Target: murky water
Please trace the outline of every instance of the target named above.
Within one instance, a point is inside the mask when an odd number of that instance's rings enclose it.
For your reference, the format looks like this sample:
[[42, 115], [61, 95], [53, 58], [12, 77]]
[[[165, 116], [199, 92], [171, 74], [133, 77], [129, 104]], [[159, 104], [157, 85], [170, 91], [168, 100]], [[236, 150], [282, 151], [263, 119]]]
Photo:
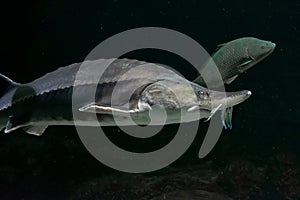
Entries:
[[[233, 113], [233, 130], [223, 130], [222, 135], [212, 152], [206, 158], [199, 160], [198, 154], [208, 123], [203, 122], [195, 141], [186, 153], [172, 165], [159, 171], [146, 174], [129, 174], [113, 170], [105, 166], [92, 157], [82, 144], [74, 127], [49, 127], [42, 137], [27, 135], [21, 129], [8, 135], [2, 133], [0, 137], [0, 199], [153, 199], [300, 199], [300, 170], [299, 166], [300, 146], [300, 136], [298, 128], [300, 121], [299, 65], [299, 45], [300, 3], [294, 0], [282, 2], [278, 1], [266, 1], [232, 2], [217, 0], [215, 2], [187, 1], [128, 2], [115, 0], [82, 2], [76, 1], [43, 1], [11, 3], [1, 6], [0, 18], [2, 27], [0, 40], [1, 56], [1, 73], [18, 82], [29, 82], [59, 67], [82, 61], [94, 47], [108, 37], [131, 28], [150, 26], [164, 27], [179, 31], [191, 37], [212, 53], [217, 45], [240, 37], [251, 36], [272, 41], [277, 44], [275, 51], [267, 58], [226, 88], [230, 91], [247, 89], [252, 91], [252, 97], [242, 104], [235, 107]], [[178, 126], [167, 126], [160, 135], [148, 142], [133, 140], [121, 134], [117, 128], [106, 128], [106, 133], [116, 144], [140, 151], [158, 148], [171, 141]], [[186, 61], [170, 53], [156, 50], [142, 50], [125, 54], [126, 57], [166, 64], [173, 67], [189, 79], [195, 78], [195, 72]]]

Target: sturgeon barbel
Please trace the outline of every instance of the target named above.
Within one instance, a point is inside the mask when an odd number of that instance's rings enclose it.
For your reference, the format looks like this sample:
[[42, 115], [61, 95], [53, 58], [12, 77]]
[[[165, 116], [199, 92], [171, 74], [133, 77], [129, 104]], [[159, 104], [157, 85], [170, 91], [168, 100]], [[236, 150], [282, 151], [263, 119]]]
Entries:
[[[138, 125], [148, 125], [149, 113], [157, 109], [164, 109], [167, 114], [167, 121], [154, 120], [152, 124], [157, 125], [195, 121], [204, 118], [210, 119], [218, 110], [222, 110], [222, 120], [225, 127], [231, 127], [232, 107], [244, 101], [250, 96], [251, 92], [247, 90], [227, 93], [210, 90], [190, 81], [161, 65], [134, 60], [124, 59], [100, 59], [92, 61], [86, 61], [61, 68], [29, 83], [24, 84], [16, 83], [4, 75], [0, 76], [0, 129], [8, 133], [20, 128], [29, 134], [42, 135], [47, 127], [53, 125], [74, 125], [74, 111], [78, 117], [79, 125], [86, 126], [98, 126], [100, 121], [101, 126], [116, 126], [115, 119], [117, 118], [120, 125], [131, 125], [130, 116]], [[111, 62], [100, 78], [98, 71]], [[95, 95], [87, 95], [95, 88]], [[96, 122], [91, 116], [97, 115]], [[200, 115], [194, 114], [200, 111]]]
[[[218, 45], [218, 47], [212, 55], [212, 59], [208, 61], [206, 65], [201, 68], [201, 73], [206, 74], [211, 74], [210, 69], [211, 71], [214, 62], [218, 69], [223, 80], [224, 84], [229, 84], [233, 82], [238, 76], [246, 71], [261, 61], [273, 52], [275, 48], [276, 44], [272, 42], [259, 39], [252, 37], [244, 37], [226, 43]], [[206, 84], [202, 76], [200, 75], [193, 81], [199, 84], [204, 86]], [[219, 87], [222, 82], [214, 79], [208, 84], [213, 87]]]

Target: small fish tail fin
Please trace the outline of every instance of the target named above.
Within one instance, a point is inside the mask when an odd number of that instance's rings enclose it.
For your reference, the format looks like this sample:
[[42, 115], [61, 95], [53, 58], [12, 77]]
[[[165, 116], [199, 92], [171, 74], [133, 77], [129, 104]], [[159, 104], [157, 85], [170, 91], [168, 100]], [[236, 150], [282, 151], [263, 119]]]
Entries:
[[2, 74], [0, 74], [0, 98], [9, 90], [14, 87], [15, 87], [19, 84], [15, 82], [10, 79], [4, 75]]

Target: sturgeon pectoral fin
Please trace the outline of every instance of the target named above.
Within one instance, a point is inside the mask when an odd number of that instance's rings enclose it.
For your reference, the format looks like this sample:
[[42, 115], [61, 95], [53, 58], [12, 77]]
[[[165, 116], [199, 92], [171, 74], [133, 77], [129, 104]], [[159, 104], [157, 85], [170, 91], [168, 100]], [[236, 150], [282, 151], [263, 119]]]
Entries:
[[98, 113], [107, 114], [112, 114], [113, 112], [118, 114], [128, 114], [136, 112], [137, 111], [132, 110], [128, 110], [110, 107], [108, 106], [103, 106], [95, 104], [89, 104], [84, 106], [80, 108], [79, 107], [79, 111], [84, 112]]
[[9, 133], [17, 129], [23, 127], [21, 125], [13, 127], [12, 127], [8, 125], [7, 125], [4, 131], [4, 133]]
[[230, 128], [228, 129], [232, 129], [232, 117], [233, 107], [229, 107], [223, 110], [222, 111], [221, 115], [222, 123], [225, 129]]
[[26, 126], [21, 122], [23, 121], [13, 116], [9, 116], [9, 119], [6, 125], [6, 127], [4, 131], [5, 133], [9, 133], [15, 130], [24, 126]]
[[41, 136], [44, 132], [48, 126], [47, 125], [33, 126], [29, 125], [31, 126], [27, 126], [23, 127], [23, 130], [29, 134], [35, 135], [37, 136]]

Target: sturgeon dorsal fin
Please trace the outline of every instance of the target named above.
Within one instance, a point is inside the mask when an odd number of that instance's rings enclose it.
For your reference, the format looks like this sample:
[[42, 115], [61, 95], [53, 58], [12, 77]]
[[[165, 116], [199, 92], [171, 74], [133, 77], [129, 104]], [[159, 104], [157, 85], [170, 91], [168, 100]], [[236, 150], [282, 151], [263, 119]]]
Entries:
[[6, 125], [6, 127], [4, 131], [5, 133], [9, 133], [15, 130], [24, 126], [25, 126], [24, 124], [24, 120], [20, 120], [22, 119], [16, 117], [12, 115], [8, 117], [10, 118], [9, 119]]
[[12, 102], [16, 102], [23, 99], [27, 98], [31, 96], [33, 96], [37, 93], [35, 91], [32, 87], [25, 85], [20, 85], [16, 90], [13, 96]]
[[44, 132], [48, 126], [47, 125], [43, 125], [35, 126], [30, 125], [28, 126], [23, 127], [23, 130], [29, 134], [35, 135], [37, 136], [41, 136]]

